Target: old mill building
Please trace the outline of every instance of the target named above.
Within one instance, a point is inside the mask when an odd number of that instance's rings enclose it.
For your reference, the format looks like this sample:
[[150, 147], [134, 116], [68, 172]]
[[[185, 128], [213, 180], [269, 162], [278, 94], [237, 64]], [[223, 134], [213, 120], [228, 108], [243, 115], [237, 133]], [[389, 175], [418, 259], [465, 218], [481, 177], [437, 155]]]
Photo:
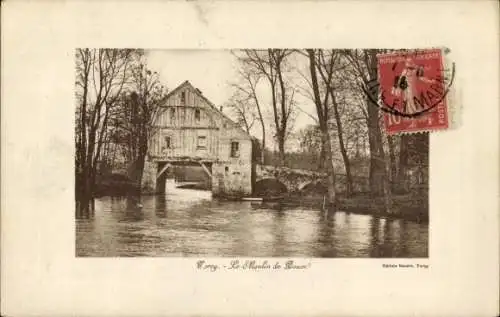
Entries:
[[252, 138], [240, 127], [227, 117], [196, 88], [190, 82], [186, 81], [166, 96], [153, 122], [153, 133], [143, 175], [143, 187], [150, 192], [160, 193], [165, 192], [166, 172], [170, 167], [177, 165], [186, 165], [201, 166], [210, 178], [213, 195], [250, 195], [252, 191]]

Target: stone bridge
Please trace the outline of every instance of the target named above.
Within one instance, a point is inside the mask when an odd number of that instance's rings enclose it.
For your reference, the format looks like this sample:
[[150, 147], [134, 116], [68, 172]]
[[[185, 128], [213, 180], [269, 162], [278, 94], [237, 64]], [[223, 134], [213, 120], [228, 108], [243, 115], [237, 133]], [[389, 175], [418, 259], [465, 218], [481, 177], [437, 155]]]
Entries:
[[[254, 188], [257, 192], [263, 187], [269, 186], [280, 187], [275, 190], [283, 192], [297, 192], [301, 190], [306, 186], [310, 184], [316, 184], [323, 181], [326, 177], [326, 173], [321, 173], [307, 170], [293, 169], [285, 167], [280, 167], [268, 165], [256, 165], [256, 176]], [[271, 185], [265, 185], [266, 183]]]
[[[317, 172], [308, 170], [294, 169], [286, 167], [282, 167], [267, 165], [256, 165], [255, 175], [254, 192], [257, 193], [261, 193], [272, 187], [272, 192], [285, 192], [292, 193], [299, 192], [307, 186], [311, 186], [312, 185], [315, 190], [322, 190], [326, 191], [326, 173]], [[369, 187], [368, 178], [353, 177], [354, 189], [358, 191], [367, 191]], [[336, 191], [341, 192], [345, 191], [346, 183], [346, 177], [342, 174], [336, 174]]]

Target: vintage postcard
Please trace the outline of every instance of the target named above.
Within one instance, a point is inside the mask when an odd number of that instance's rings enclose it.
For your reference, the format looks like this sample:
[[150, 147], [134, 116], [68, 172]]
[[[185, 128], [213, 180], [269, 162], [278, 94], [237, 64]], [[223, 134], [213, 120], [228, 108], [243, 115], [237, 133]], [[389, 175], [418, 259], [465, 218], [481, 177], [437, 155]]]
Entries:
[[117, 2], [87, 2], [3, 3], [2, 18], [2, 110], [1, 315], [12, 316], [491, 316], [498, 315], [498, 175], [498, 108], [499, 94], [498, 5], [488, 1], [366, 1], [219, 1]]
[[[395, 82], [378, 63], [376, 55], [385, 50], [360, 48], [350, 49], [304, 49], [172, 50], [77, 48], [75, 54], [75, 142], [76, 256], [104, 257], [129, 256], [232, 257], [345, 257], [428, 258], [429, 227], [429, 133], [390, 135], [395, 129], [366, 88], [369, 82], [381, 77], [380, 94], [386, 96], [386, 81]], [[405, 105], [404, 110], [390, 114], [390, 120], [417, 123], [435, 120], [438, 125], [437, 112], [422, 113]], [[401, 70], [396, 61], [390, 65], [400, 73], [392, 77], [408, 82], [407, 87], [399, 84], [397, 93], [407, 94], [415, 88], [412, 84], [414, 70], [403, 61]], [[441, 91], [431, 103], [444, 101], [442, 80], [434, 79]], [[196, 65], [209, 65], [202, 72]], [[424, 72], [437, 73], [434, 68]]]

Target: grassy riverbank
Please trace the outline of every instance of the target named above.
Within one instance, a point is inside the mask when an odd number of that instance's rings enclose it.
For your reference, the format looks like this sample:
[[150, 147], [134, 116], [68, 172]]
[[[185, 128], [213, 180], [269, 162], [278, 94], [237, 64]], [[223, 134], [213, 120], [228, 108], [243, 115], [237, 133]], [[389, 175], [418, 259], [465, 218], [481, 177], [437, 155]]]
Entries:
[[[394, 218], [400, 218], [420, 222], [428, 222], [429, 217], [428, 210], [428, 198], [423, 193], [413, 193], [394, 195], [392, 197], [392, 205], [388, 214], [383, 197], [373, 197], [369, 194], [365, 193], [360, 193], [347, 197], [342, 194], [337, 194], [336, 210], [361, 214], [366, 214]], [[286, 206], [302, 206], [312, 208], [323, 208], [324, 200], [323, 196], [319, 195], [307, 195], [303, 196], [297, 195], [291, 195], [284, 198], [281, 203]], [[324, 206], [330, 209], [334, 209], [330, 206]]]
[[113, 196], [125, 196], [137, 193], [138, 189], [135, 185], [126, 175], [116, 174], [111, 174], [104, 176], [98, 177], [96, 180], [96, 188], [94, 192], [94, 197]]

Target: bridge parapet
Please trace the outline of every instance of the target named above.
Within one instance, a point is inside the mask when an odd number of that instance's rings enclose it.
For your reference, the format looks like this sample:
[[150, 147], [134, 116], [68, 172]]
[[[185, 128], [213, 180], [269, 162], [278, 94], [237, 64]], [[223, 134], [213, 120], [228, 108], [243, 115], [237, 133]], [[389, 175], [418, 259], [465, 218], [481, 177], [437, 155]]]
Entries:
[[[327, 176], [326, 173], [307, 170], [297, 169], [267, 165], [256, 165], [256, 185], [260, 180], [270, 179], [274, 179], [280, 182], [286, 187], [288, 192], [296, 192], [302, 190], [307, 185], [312, 184], [314, 185], [319, 183], [326, 187], [325, 180]], [[353, 189], [358, 192], [364, 192], [369, 190], [368, 178], [365, 177], [353, 176]], [[345, 192], [347, 184], [347, 180], [346, 175], [337, 173], [335, 179], [336, 177], [335, 187], [337, 192]]]
[[322, 173], [308, 170], [294, 169], [286, 167], [266, 165], [256, 165], [256, 182], [266, 179], [275, 179], [282, 183], [286, 187], [289, 192], [295, 192], [299, 190], [306, 185], [314, 182], [323, 180], [326, 176], [326, 173]]

